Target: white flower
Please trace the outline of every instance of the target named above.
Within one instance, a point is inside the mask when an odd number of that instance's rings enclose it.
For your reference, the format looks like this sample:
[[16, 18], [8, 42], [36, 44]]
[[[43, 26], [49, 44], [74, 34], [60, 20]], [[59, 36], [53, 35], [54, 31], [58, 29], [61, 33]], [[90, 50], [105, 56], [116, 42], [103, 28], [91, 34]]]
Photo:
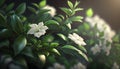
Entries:
[[49, 10], [48, 12], [53, 18], [56, 14], [56, 9], [54, 7], [47, 5], [42, 9], [48, 9]]
[[77, 34], [75, 33], [71, 34], [69, 34], [68, 38], [69, 38], [77, 44], [81, 46], [82, 45], [86, 45], [86, 42], [85, 44], [84, 39]]
[[112, 69], [119, 69], [119, 65], [115, 62], [114, 63]]
[[38, 38], [46, 33], [46, 30], [49, 28], [46, 26], [44, 26], [43, 22], [41, 22], [37, 25], [38, 24], [32, 24], [30, 25], [31, 29], [26, 33], [29, 34], [34, 34], [34, 36]]
[[108, 41], [111, 42], [112, 42], [112, 38], [114, 37], [115, 33], [116, 32], [112, 30], [110, 26], [111, 25], [108, 25], [106, 21], [105, 21], [97, 15], [93, 16], [95, 17], [86, 17], [85, 22], [86, 20], [93, 29], [96, 25], [98, 32], [96, 32], [96, 35], [100, 36], [99, 35], [98, 31], [99, 32], [104, 32], [104, 34], [103, 38]]
[[62, 65], [58, 63], [54, 63], [54, 66], [52, 67], [47, 68], [49, 69], [64, 69], [66, 68]]
[[108, 45], [108, 47], [105, 39], [103, 42], [99, 41], [99, 44], [97, 44], [91, 48], [91, 50], [93, 54], [94, 55], [101, 52], [105, 52], [108, 57], [109, 53], [110, 55], [111, 45]]
[[86, 66], [79, 62], [79, 63], [75, 65], [70, 69], [86, 69]]
[[94, 55], [101, 52], [101, 49], [99, 45], [97, 43], [95, 46], [91, 48], [91, 52], [92, 51]]

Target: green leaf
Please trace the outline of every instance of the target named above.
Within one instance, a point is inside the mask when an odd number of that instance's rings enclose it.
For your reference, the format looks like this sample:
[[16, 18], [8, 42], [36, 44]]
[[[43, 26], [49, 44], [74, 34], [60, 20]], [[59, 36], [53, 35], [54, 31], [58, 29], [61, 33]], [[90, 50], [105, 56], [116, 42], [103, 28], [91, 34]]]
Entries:
[[84, 46], [78, 46], [79, 49], [87, 53], [87, 51]]
[[56, 42], [52, 42], [50, 45], [50, 47], [56, 47], [60, 44]]
[[32, 7], [28, 7], [28, 8], [31, 12], [36, 13], [36, 9]]
[[31, 47], [25, 47], [23, 51], [22, 50], [22, 54], [31, 58], [35, 57], [33, 55], [33, 53]]
[[82, 22], [83, 17], [79, 16], [74, 16], [70, 18], [69, 19], [69, 20], [74, 21]]
[[7, 11], [11, 11], [9, 10], [13, 9], [14, 5], [14, 3], [10, 3], [5, 9]]
[[26, 3], [23, 3], [19, 5], [16, 9], [16, 13], [19, 14], [23, 14], [25, 12], [26, 8]]
[[75, 9], [79, 4], [80, 2], [76, 1], [74, 7]]
[[54, 39], [55, 38], [51, 35], [46, 35], [43, 37], [43, 41], [46, 42], [52, 42]]
[[59, 25], [59, 23], [57, 21], [53, 20], [49, 20], [45, 22], [45, 25]]
[[0, 13], [0, 26], [4, 26], [5, 28], [6, 24], [6, 20], [4, 16]]
[[14, 41], [13, 48], [15, 55], [19, 54], [25, 47], [27, 43], [27, 42], [26, 38], [22, 35], [21, 35]]
[[7, 40], [3, 40], [5, 41], [1, 41], [0, 44], [0, 48], [6, 46], [8, 47], [9, 45], [9, 41]]
[[0, 39], [4, 39], [10, 37], [11, 37], [12, 33], [11, 30], [7, 29], [3, 29], [1, 30], [0, 31]]
[[67, 2], [69, 7], [72, 9], [73, 9], [73, 5], [71, 1], [69, 1]]
[[46, 4], [46, 0], [42, 0], [39, 4], [40, 7], [44, 7]]
[[73, 46], [69, 45], [66, 45], [62, 47], [62, 49], [65, 53], [74, 55], [79, 56], [81, 55], [82, 56], [88, 61], [88, 57], [85, 55], [87, 54], [85, 54], [80, 50]]
[[35, 3], [32, 3], [32, 5], [39, 9], [39, 5]]
[[72, 10], [68, 8], [59, 8], [68, 15], [70, 16], [72, 14]]
[[83, 10], [83, 8], [76, 8], [75, 11], [79, 11]]
[[54, 48], [50, 51], [52, 52], [58, 54], [56, 55], [61, 55], [57, 49]]
[[11, 25], [11, 26], [14, 32], [19, 33], [23, 32], [24, 30], [23, 29], [23, 25], [20, 18], [16, 15], [15, 14], [11, 16], [11, 23], [10, 21]]
[[83, 25], [86, 31], [87, 29], [87, 31], [90, 30], [90, 27], [88, 23], [83, 23]]
[[53, 18], [55, 19], [55, 20], [59, 22], [62, 22], [62, 18], [61, 18], [57, 16]]
[[89, 17], [92, 17], [93, 16], [93, 12], [92, 8], [90, 8], [86, 11], [86, 15]]
[[58, 34], [57, 35], [65, 41], [67, 41], [67, 37], [64, 35], [60, 33]]
[[4, 4], [5, 0], [0, 0], [0, 6], [2, 6]]

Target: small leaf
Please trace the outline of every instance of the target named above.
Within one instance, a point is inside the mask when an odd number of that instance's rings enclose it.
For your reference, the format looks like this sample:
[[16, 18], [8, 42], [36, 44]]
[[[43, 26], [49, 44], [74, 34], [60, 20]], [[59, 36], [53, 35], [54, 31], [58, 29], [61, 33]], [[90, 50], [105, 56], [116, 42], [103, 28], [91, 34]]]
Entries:
[[4, 16], [0, 13], [0, 26], [4, 26], [5, 28], [6, 24], [6, 20]]
[[56, 47], [60, 44], [56, 42], [52, 42], [50, 45], [50, 47]]
[[51, 35], [47, 35], [43, 37], [43, 41], [46, 42], [52, 42], [54, 39], [55, 38]]
[[67, 2], [69, 7], [72, 9], [73, 9], [73, 5], [71, 1], [69, 1]]
[[64, 35], [60, 33], [56, 35], [60, 36], [59, 37], [66, 41], [67, 41], [67, 37]]
[[32, 5], [39, 9], [39, 5], [35, 3], [32, 3]]
[[40, 7], [44, 7], [46, 4], [46, 0], [42, 0], [39, 4]]
[[23, 51], [22, 50], [22, 54], [25, 54], [23, 55], [30, 57], [31, 58], [35, 57], [33, 55], [32, 49], [29, 47], [25, 47]]
[[62, 18], [55, 16], [57, 17], [54, 17], [55, 20], [59, 22], [62, 22]]
[[92, 8], [90, 8], [86, 11], [86, 15], [89, 17], [92, 17], [93, 16], [93, 12]]
[[9, 4], [6, 8], [5, 7], [6, 11], [11, 11], [9, 10], [13, 9], [14, 5], [14, 3]]
[[14, 41], [13, 48], [15, 55], [19, 54], [25, 47], [27, 43], [27, 41], [25, 37], [21, 35]]
[[0, 0], [0, 6], [2, 6], [4, 4], [5, 0]]
[[23, 14], [25, 12], [26, 8], [26, 4], [24, 3], [20, 4], [16, 9], [16, 13], [19, 14]]
[[61, 55], [57, 49], [54, 48], [50, 51], [52, 52], [58, 54], [56, 55]]
[[83, 17], [79, 16], [74, 16], [70, 18], [69, 19], [69, 20], [74, 21], [82, 22]]
[[12, 33], [11, 30], [7, 29], [3, 29], [1, 30], [0, 31], [0, 39], [4, 39], [10, 37], [11, 37]]
[[59, 25], [59, 23], [57, 21], [53, 20], [49, 20], [45, 22], [45, 25]]
[[76, 8], [75, 11], [79, 11], [83, 10], [83, 8]]
[[20, 18], [16, 15], [15, 14], [11, 16], [11, 23], [10, 21], [11, 25], [11, 26], [14, 32], [19, 33], [23, 32], [23, 25]]
[[80, 2], [76, 1], [74, 7], [75, 9], [79, 4]]
[[59, 8], [68, 15], [70, 16], [72, 14], [72, 10], [68, 8]]
[[28, 8], [31, 12], [36, 13], [36, 9], [32, 7], [28, 7]]

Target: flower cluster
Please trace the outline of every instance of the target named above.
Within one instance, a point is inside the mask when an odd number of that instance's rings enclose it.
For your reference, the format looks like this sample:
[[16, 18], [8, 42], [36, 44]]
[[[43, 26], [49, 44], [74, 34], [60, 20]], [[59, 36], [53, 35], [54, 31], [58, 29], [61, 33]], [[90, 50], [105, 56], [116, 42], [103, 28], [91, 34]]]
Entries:
[[[99, 39], [99, 44], [96, 44], [93, 48], [92, 46], [91, 51], [94, 53], [92, 54], [100, 53], [102, 51], [106, 52], [106, 55], [109, 55], [110, 54], [111, 44], [108, 43], [112, 43], [112, 38], [113, 38], [115, 34], [115, 30], [114, 32], [109, 25], [106, 23], [108, 22], [106, 22], [101, 18], [97, 15], [96, 15], [92, 17], [86, 17], [85, 21], [89, 24], [91, 28], [94, 28], [98, 30], [94, 32], [96, 33], [96, 35]], [[103, 33], [103, 36], [100, 36], [101, 33]], [[101, 40], [102, 39], [104, 40]]]
[[87, 44], [83, 41], [85, 40], [77, 34], [75, 33], [72, 34], [69, 34], [68, 38], [75, 42], [76, 44], [81, 46], [82, 44], [83, 46]]
[[106, 21], [105, 21], [97, 15], [93, 16], [95, 17], [86, 17], [85, 21], [89, 23], [89, 25], [93, 28], [95, 28], [96, 25], [98, 32], [96, 32], [98, 37], [99, 35], [98, 31], [99, 32], [103, 32], [104, 34], [103, 38], [108, 41], [111, 42], [112, 42], [112, 38], [113, 38], [115, 34], [115, 30], [114, 32], [109, 25], [108, 25]]
[[41, 22], [39, 23], [37, 24], [39, 25], [35, 24], [30, 24], [31, 29], [26, 33], [29, 34], [34, 34], [34, 36], [38, 38], [46, 33], [46, 30], [49, 28], [46, 26], [44, 26], [43, 22]]

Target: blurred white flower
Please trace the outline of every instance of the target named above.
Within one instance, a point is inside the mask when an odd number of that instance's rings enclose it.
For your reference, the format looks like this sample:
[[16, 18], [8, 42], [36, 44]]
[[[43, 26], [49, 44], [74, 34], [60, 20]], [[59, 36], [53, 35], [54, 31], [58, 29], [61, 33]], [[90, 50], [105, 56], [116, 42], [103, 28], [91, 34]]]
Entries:
[[26, 33], [29, 34], [34, 34], [34, 36], [38, 38], [46, 33], [46, 30], [49, 28], [46, 26], [44, 26], [43, 22], [41, 22], [37, 25], [38, 24], [30, 24], [31, 29]]
[[112, 42], [112, 38], [114, 37], [115, 33], [116, 32], [112, 30], [110, 26], [111, 25], [108, 25], [106, 21], [105, 21], [97, 15], [93, 16], [95, 17], [86, 17], [85, 21], [89, 23], [89, 24], [93, 29], [96, 25], [97, 30], [99, 31], [95, 33], [99, 36], [99, 33], [98, 32], [103, 32], [104, 33], [103, 38], [108, 41], [111, 42]]
[[9, 69], [21, 69], [21, 67], [15, 64], [11, 63], [9, 66]]
[[86, 66], [79, 62], [79, 63], [75, 65], [70, 69], [86, 69]]
[[66, 68], [62, 65], [58, 63], [54, 63], [53, 67], [49, 67], [48, 69], [64, 69]]
[[86, 42], [85, 44], [84, 39], [77, 34], [75, 33], [71, 34], [69, 34], [68, 38], [75, 42], [77, 44], [81, 46], [82, 45], [86, 45]]
[[112, 69], [119, 69], [119, 66], [115, 61], [112, 67]]
[[101, 49], [99, 45], [97, 44], [91, 48], [91, 50], [94, 55], [101, 52]]
[[56, 9], [54, 7], [47, 5], [42, 9], [45, 9], [50, 10], [48, 12], [53, 18], [56, 14]]
[[99, 41], [99, 44], [94, 45], [96, 46], [91, 47], [91, 52], [92, 50], [93, 55], [97, 55], [96, 54], [101, 52], [105, 52], [108, 57], [109, 53], [110, 55], [111, 45], [107, 45], [106, 40], [102, 41], [103, 42]]

